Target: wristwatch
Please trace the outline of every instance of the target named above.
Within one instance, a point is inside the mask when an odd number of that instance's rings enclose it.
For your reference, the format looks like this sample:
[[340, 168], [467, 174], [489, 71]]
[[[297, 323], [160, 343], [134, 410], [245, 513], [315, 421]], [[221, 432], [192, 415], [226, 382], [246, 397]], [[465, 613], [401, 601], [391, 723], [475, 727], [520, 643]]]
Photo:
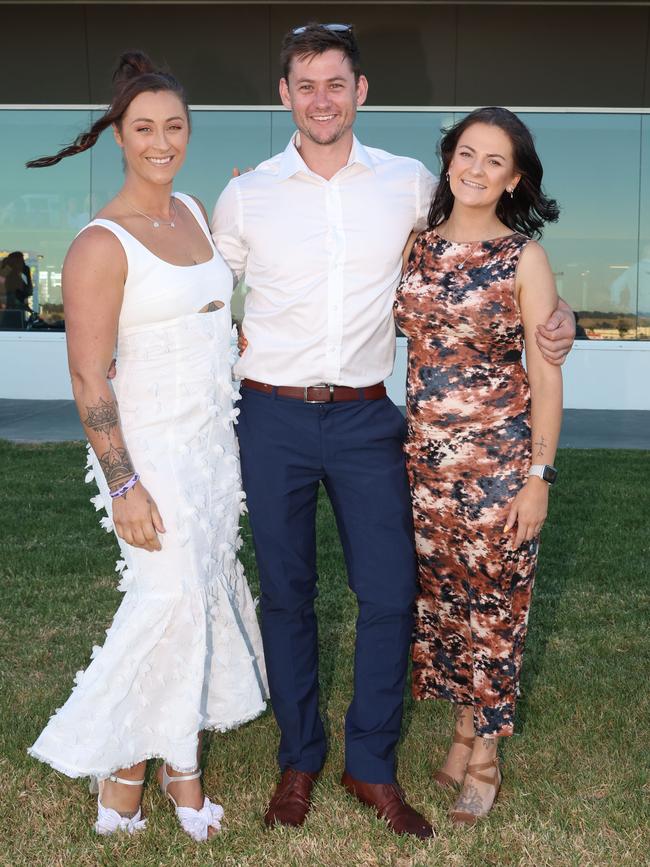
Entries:
[[528, 475], [531, 476], [536, 476], [547, 482], [549, 485], [553, 485], [557, 478], [558, 472], [556, 468], [550, 465], [531, 465]]

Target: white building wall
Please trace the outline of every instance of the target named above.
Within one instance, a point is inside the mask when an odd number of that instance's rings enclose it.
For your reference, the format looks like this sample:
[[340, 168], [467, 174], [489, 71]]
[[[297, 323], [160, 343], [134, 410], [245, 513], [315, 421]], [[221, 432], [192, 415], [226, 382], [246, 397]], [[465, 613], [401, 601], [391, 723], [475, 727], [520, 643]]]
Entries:
[[[650, 410], [650, 341], [586, 341], [576, 341], [570, 355], [563, 366], [564, 394], [564, 407], [568, 409], [639, 410]], [[398, 338], [396, 358], [393, 375], [387, 383], [389, 394], [394, 402], [403, 406], [406, 374], [406, 338]]]
[[[577, 341], [564, 367], [564, 407], [576, 409], [650, 410], [650, 341]], [[0, 398], [27, 399], [71, 399], [72, 395], [67, 367], [65, 335], [60, 333], [0, 332]], [[398, 405], [405, 404], [406, 357], [406, 339], [398, 338], [394, 372], [387, 384], [390, 397]]]

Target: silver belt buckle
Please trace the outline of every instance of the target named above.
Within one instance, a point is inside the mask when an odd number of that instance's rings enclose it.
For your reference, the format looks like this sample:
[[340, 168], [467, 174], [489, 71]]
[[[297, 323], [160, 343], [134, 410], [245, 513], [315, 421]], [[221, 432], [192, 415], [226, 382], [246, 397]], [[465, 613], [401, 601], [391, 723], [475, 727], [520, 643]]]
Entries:
[[[334, 390], [335, 386], [332, 384], [323, 383], [313, 386], [307, 386], [303, 387], [304, 402], [310, 404], [320, 404], [324, 403], [333, 402], [334, 398]], [[329, 401], [325, 400], [309, 400], [307, 396], [308, 389], [312, 387], [321, 388], [329, 388]]]

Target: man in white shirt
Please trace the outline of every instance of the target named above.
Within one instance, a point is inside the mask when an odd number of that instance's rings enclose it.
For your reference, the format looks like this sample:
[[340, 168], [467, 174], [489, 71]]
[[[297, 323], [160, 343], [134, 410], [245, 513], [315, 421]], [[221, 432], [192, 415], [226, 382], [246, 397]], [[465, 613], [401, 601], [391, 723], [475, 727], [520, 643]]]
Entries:
[[243, 379], [239, 434], [243, 477], [260, 574], [263, 635], [272, 704], [281, 732], [279, 759], [282, 775], [264, 818], [267, 824], [301, 825], [310, 807], [312, 788], [326, 757], [326, 741], [318, 707], [317, 627], [313, 607], [316, 590], [315, 514], [319, 483], [327, 490], [337, 519], [351, 587], [359, 603], [355, 655], [354, 696], [346, 717], [344, 787], [384, 818], [393, 831], [425, 838], [434, 834], [428, 821], [407, 804], [395, 778], [395, 748], [399, 737], [416, 580], [410, 499], [402, 452], [405, 425], [401, 414], [385, 395], [383, 381], [391, 372], [396, 347], [392, 308], [401, 269], [401, 253], [412, 229], [424, 228], [436, 180], [420, 162], [363, 146], [352, 133], [356, 110], [366, 99], [367, 81], [360, 72], [357, 42], [349, 26], [312, 24], [289, 32], [283, 41], [280, 95], [299, 129], [285, 151], [229, 183], [216, 205], [213, 222], [214, 239], [221, 254], [247, 285], [243, 330], [247, 344], [235, 371]]

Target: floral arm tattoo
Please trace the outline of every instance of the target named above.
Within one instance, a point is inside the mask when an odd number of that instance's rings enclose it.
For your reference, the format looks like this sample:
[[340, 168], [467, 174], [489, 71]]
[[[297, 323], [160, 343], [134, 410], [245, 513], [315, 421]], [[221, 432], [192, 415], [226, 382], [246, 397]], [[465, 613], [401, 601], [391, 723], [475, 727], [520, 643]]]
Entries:
[[133, 466], [121, 434], [117, 404], [115, 400], [106, 400], [100, 396], [99, 402], [95, 405], [85, 407], [86, 417], [82, 420], [92, 447], [96, 454], [110, 490], [114, 490], [118, 488], [134, 475]]

